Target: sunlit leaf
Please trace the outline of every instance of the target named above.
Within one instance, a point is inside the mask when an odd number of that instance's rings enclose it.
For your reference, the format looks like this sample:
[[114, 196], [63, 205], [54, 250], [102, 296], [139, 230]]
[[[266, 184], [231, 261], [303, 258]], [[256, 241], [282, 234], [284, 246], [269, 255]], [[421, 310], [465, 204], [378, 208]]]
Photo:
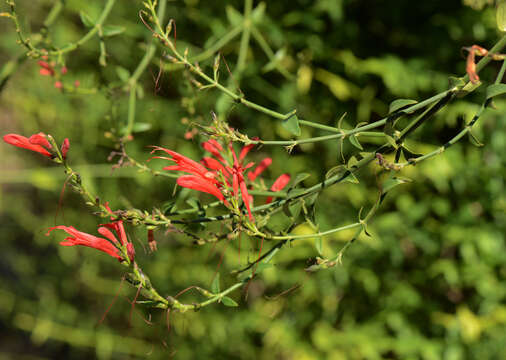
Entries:
[[222, 304], [229, 307], [237, 307], [238, 305], [238, 303], [229, 297], [225, 296], [221, 299]]

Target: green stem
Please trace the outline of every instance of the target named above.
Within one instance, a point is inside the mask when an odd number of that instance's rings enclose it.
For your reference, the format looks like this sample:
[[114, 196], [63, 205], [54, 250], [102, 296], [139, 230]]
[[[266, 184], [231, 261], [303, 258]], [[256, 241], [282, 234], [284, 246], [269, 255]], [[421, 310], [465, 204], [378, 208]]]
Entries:
[[251, 32], [255, 40], [262, 49], [268, 58], [270, 62], [274, 64], [275, 68], [288, 80], [293, 80], [294, 76], [281, 66], [278, 61], [276, 61], [274, 52], [270, 47], [258, 29], [252, 24], [251, 27]]
[[193, 63], [202, 61], [207, 59], [212, 56], [218, 51], [226, 45], [242, 32], [243, 28], [242, 26], [237, 26], [232, 28], [229, 32], [222, 36], [219, 40], [204, 51], [198, 55], [191, 57], [189, 61]]
[[252, 0], [245, 0], [243, 22], [243, 28], [237, 64], [237, 69], [236, 75], [240, 76], [244, 70], [246, 65], [246, 61], [249, 45], [252, 24], [251, 23], [251, 14], [253, 2]]
[[[107, 18], [111, 11], [116, 1], [117, 0], [108, 0], [99, 18], [96, 23], [88, 33], [86, 34], [79, 40], [77, 42], [71, 43], [58, 50], [49, 51], [49, 55], [55, 55], [59, 56], [65, 53], [71, 52], [81, 46], [95, 36]], [[38, 54], [41, 51], [36, 50]]]
[[263, 236], [267, 239], [276, 240], [289, 240], [304, 239], [317, 237], [329, 235], [338, 232], [354, 228], [361, 226], [361, 222], [357, 222], [357, 223], [350, 224], [345, 226], [343, 226], [325, 231], [312, 234], [296, 235], [274, 236], [267, 235]]

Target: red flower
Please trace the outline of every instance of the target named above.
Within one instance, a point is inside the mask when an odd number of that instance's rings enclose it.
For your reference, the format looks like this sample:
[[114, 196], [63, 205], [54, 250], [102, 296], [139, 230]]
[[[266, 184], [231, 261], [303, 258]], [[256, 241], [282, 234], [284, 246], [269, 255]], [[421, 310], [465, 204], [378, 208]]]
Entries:
[[223, 202], [227, 205], [228, 204], [219, 188], [213, 183], [208, 180], [208, 179], [193, 175], [182, 175], [177, 180], [177, 184], [184, 187], [203, 192], [213, 195]]
[[[253, 218], [250, 207], [250, 196], [247, 189], [244, 178], [244, 171], [254, 165], [250, 163], [243, 167], [239, 161], [231, 143], [229, 147], [232, 153], [234, 160], [234, 164], [232, 169], [233, 177], [233, 192], [234, 196], [238, 197], [238, 186], [240, 189], [243, 202], [247, 208], [249, 219], [253, 221]], [[241, 152], [242, 158], [247, 154], [251, 148], [250, 146], [246, 151], [243, 150], [247, 147], [244, 147]]]
[[[102, 224], [98, 229], [99, 233], [107, 239], [102, 238], [76, 230], [74, 227], [58, 226], [50, 228], [46, 236], [54, 229], [60, 229], [65, 231], [71, 235], [59, 244], [63, 246], [69, 246], [80, 245], [90, 247], [104, 252], [111, 256], [116, 258], [121, 261], [123, 259], [118, 248], [120, 246], [126, 246], [128, 256], [131, 262], [134, 260], [135, 250], [132, 243], [128, 241], [126, 233], [123, 225], [123, 221], [119, 220], [106, 224]], [[116, 234], [116, 235], [111, 231], [112, 229]]]
[[[269, 190], [275, 192], [280, 191], [289, 183], [290, 179], [290, 175], [288, 174], [283, 174], [277, 178]], [[273, 197], [268, 197], [266, 201], [267, 204], [271, 202], [272, 202]]]
[[248, 173], [248, 177], [250, 181], [254, 181], [266, 168], [272, 164], [272, 159], [270, 158], [264, 158], [260, 163], [254, 170]]
[[[251, 206], [253, 198], [249, 195], [248, 188], [245, 177], [245, 172], [255, 164], [252, 162], [243, 165], [243, 161], [247, 154], [256, 145], [252, 144], [243, 147], [238, 157], [231, 143], [229, 145], [229, 154], [231, 153], [233, 160], [232, 165], [229, 161], [231, 157], [223, 155], [224, 147], [217, 141], [212, 139], [202, 143], [202, 147], [207, 151], [211, 153], [215, 158], [209, 157], [205, 157], [198, 163], [174, 151], [155, 146], [153, 151], [162, 150], [172, 156], [170, 157], [153, 157], [174, 161], [176, 165], [169, 166], [162, 168], [165, 170], [172, 170], [185, 172], [191, 175], [184, 175], [178, 178], [177, 183], [180, 186], [211, 194], [228, 205], [224, 193], [225, 188], [237, 199], [240, 193], [243, 202], [247, 210], [249, 219], [253, 221], [253, 216], [251, 210]], [[272, 158], [265, 158], [254, 170], [248, 174], [248, 181], [253, 182], [272, 162]], [[290, 177], [287, 174], [276, 181], [274, 188], [282, 186], [278, 191], [288, 183]], [[286, 179], [288, 176], [288, 180], [283, 184]]]
[[66, 156], [70, 146], [68, 138], [65, 138], [61, 146], [61, 151], [63, 159], [66, 159]]
[[[115, 258], [121, 261], [122, 258], [118, 249], [109, 241], [103, 238], [97, 237], [77, 230], [73, 227], [60, 225], [49, 229], [47, 236], [52, 231], [56, 229], [63, 230], [72, 236], [66, 237], [64, 241], [60, 242], [60, 245], [65, 246], [71, 246], [80, 245], [90, 247], [102, 251]], [[103, 235], [107, 237], [113, 242], [117, 243], [117, 241], [112, 233], [106, 227], [101, 227], [98, 231]]]
[[55, 71], [53, 67], [48, 63], [44, 61], [40, 60], [39, 59], [38, 63], [40, 67], [41, 67], [39, 71], [40, 75], [47, 76], [53, 76], [55, 75]]
[[50, 152], [52, 148], [50, 144], [47, 140], [45, 134], [41, 132], [41, 133], [33, 135], [29, 138], [16, 134], [8, 134], [3, 137], [3, 139], [6, 143], [22, 148], [28, 149], [39, 153], [50, 158], [53, 158], [53, 154]]
[[215, 172], [208, 169], [203, 165], [178, 153], [171, 150], [160, 147], [154, 147], [153, 152], [159, 150], [164, 151], [173, 157], [170, 158], [157, 156], [153, 157], [173, 161], [177, 164], [175, 165], [169, 166], [162, 168], [165, 170], [172, 170], [185, 172], [192, 175], [185, 175], [178, 178], [177, 183], [180, 186], [212, 194], [227, 205], [225, 198], [220, 189], [221, 184], [215, 177]]
[[212, 154], [218, 159], [221, 161], [225, 161], [220, 153], [222, 150], [223, 152], [223, 147], [216, 140], [212, 139], [209, 140], [201, 144], [204, 149]]

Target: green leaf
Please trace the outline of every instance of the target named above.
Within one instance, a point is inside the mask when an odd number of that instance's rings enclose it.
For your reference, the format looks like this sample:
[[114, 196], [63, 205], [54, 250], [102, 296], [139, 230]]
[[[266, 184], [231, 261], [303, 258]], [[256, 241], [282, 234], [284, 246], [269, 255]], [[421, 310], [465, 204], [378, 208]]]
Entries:
[[333, 177], [337, 175], [340, 177], [344, 176], [348, 171], [350, 173], [346, 175], [348, 176], [343, 180], [344, 182], [359, 183], [358, 179], [355, 176], [345, 165], [337, 165], [329, 170], [326, 174], [326, 179]]
[[497, 25], [500, 31], [506, 31], [506, 1], [504, 0], [498, 0], [497, 8], [496, 13], [496, 17]]
[[293, 188], [297, 186], [300, 183], [311, 176], [310, 174], [306, 173], [299, 173], [291, 182], [289, 186], [289, 188]]
[[349, 169], [344, 165], [338, 165], [328, 170], [325, 176], [325, 180], [326, 179], [339, 175], [341, 176], [345, 174], [344, 173], [349, 171]]
[[161, 211], [166, 215], [171, 213], [172, 212], [177, 210], [176, 201], [174, 200], [169, 200], [162, 204]]
[[111, 37], [123, 33], [126, 29], [125, 27], [112, 25], [105, 25], [107, 26], [103, 26], [102, 31], [103, 29], [103, 36], [106, 37]]
[[337, 123], [337, 127], [338, 129], [342, 129], [342, 123], [347, 114], [346, 112], [342, 114]]
[[80, 18], [83, 24], [87, 27], [91, 27], [95, 26], [95, 23], [89, 15], [83, 11], [80, 11]]
[[213, 280], [211, 287], [211, 291], [213, 294], [217, 294], [220, 293], [220, 275], [218, 272]]
[[282, 126], [288, 131], [292, 134], [296, 136], [300, 136], [301, 132], [297, 115], [294, 112], [293, 114], [282, 121]]
[[144, 132], [149, 130], [152, 128], [152, 124], [148, 123], [137, 122], [133, 124], [132, 131], [134, 133]]
[[487, 99], [492, 98], [496, 96], [502, 95], [502, 94], [506, 93], [506, 84], [494, 84], [489, 86], [488, 86], [486, 90], [486, 97]]
[[283, 211], [288, 217], [292, 219], [292, 220], [297, 218], [302, 208], [302, 204], [303, 200], [299, 200], [295, 202], [286, 202], [283, 206]]
[[237, 307], [238, 305], [238, 303], [229, 297], [225, 296], [221, 299], [222, 304], [229, 307]]
[[315, 247], [319, 255], [322, 255], [323, 247], [323, 243], [322, 236], [319, 236], [315, 238]]
[[398, 100], [394, 100], [389, 106], [389, 114], [393, 113], [406, 107], [417, 103], [417, 101], [410, 99], [396, 99]]
[[121, 81], [126, 82], [129, 80], [130, 76], [130, 71], [120, 66], [116, 66], [115, 70], [117, 74]]
[[265, 2], [261, 2], [256, 6], [258, 7], [254, 8], [251, 14], [251, 18], [254, 24], [258, 24], [259, 23], [263, 20], [266, 6]]
[[449, 80], [449, 85], [450, 89], [456, 87], [462, 88], [462, 87], [466, 85], [466, 82], [462, 79], [464, 78], [460, 77], [451, 76], [447, 79]]
[[228, 19], [231, 24], [236, 26], [241, 25], [243, 21], [243, 17], [242, 14], [233, 7], [229, 5], [227, 6], [226, 7], [226, 14]]
[[385, 194], [393, 188], [401, 184], [412, 182], [412, 180], [408, 178], [400, 177], [391, 177], [383, 182], [382, 187], [382, 194]]
[[361, 150], [364, 150], [362, 146], [359, 142], [355, 135], [351, 135], [349, 138], [350, 143], [357, 148]]

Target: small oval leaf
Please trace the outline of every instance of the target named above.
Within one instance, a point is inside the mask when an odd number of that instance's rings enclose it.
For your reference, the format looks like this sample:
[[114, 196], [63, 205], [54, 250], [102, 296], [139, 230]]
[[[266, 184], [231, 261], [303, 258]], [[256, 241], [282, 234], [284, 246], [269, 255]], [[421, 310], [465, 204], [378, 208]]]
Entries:
[[225, 296], [221, 299], [221, 300], [224, 305], [230, 307], [237, 307], [238, 305], [238, 303], [229, 297]]
[[389, 112], [390, 114], [400, 110], [410, 105], [416, 104], [418, 102], [417, 101], [410, 99], [395, 99], [389, 106]]

